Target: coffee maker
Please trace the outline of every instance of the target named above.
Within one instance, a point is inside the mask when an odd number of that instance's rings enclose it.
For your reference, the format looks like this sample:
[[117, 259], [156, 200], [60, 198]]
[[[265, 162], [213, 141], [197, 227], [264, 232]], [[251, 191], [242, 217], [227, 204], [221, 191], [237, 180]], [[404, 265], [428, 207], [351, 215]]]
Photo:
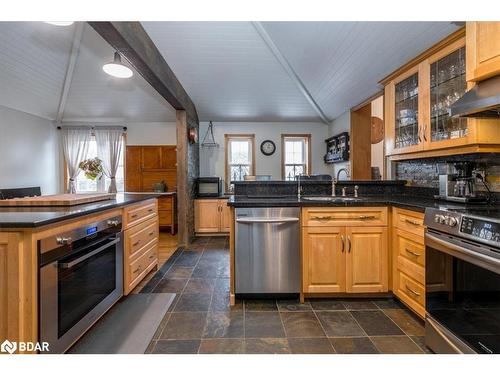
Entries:
[[469, 203], [482, 203], [487, 201], [486, 197], [476, 195], [475, 188], [474, 163], [466, 161], [461, 161], [457, 162], [450, 162], [446, 163], [443, 173], [439, 175], [439, 194], [436, 198], [454, 202]]

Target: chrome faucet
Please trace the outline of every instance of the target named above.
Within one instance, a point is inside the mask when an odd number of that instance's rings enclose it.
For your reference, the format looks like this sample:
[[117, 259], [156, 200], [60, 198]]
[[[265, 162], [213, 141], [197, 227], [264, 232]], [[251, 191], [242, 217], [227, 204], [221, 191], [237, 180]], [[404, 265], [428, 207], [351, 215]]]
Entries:
[[359, 187], [360, 186], [356, 185], [354, 187], [354, 197], [357, 198], [358, 198], [358, 191]]
[[342, 197], [345, 197], [346, 195], [346, 187], [342, 187]]
[[333, 197], [337, 196], [336, 195], [335, 189], [336, 185], [336, 181], [335, 177], [332, 176], [331, 185], [332, 190], [331, 195]]
[[302, 189], [300, 184], [300, 180], [302, 175], [300, 173], [297, 177], [298, 185], [297, 194], [297, 198], [299, 201], [301, 197]]
[[344, 171], [346, 175], [346, 176], [348, 180], [350, 176], [349, 173], [349, 172], [347, 168], [341, 168], [337, 171], [336, 180], [339, 181], [339, 177], [341, 172]]

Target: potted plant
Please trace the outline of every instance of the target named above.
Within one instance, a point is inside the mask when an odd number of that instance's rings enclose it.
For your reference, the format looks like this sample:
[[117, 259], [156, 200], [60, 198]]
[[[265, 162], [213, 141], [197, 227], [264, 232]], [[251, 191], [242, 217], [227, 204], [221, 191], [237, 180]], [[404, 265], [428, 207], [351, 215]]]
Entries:
[[97, 158], [91, 158], [83, 161], [79, 164], [79, 168], [83, 171], [86, 177], [91, 180], [98, 180], [102, 177], [103, 173], [102, 160], [96, 157]]

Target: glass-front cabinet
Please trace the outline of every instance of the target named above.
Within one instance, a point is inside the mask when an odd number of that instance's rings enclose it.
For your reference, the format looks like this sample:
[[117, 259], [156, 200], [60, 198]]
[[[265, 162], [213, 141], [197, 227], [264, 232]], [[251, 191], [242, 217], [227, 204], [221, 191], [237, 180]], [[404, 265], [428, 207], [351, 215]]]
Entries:
[[405, 70], [401, 70], [383, 82], [385, 86], [385, 92], [386, 156], [427, 151], [463, 146], [470, 147], [478, 147], [500, 143], [500, 132], [498, 132], [498, 120], [490, 120], [466, 118], [451, 118], [450, 113], [450, 106], [475, 84], [466, 80], [466, 54], [465, 36], [455, 38], [439, 50], [421, 59], [414, 65]]

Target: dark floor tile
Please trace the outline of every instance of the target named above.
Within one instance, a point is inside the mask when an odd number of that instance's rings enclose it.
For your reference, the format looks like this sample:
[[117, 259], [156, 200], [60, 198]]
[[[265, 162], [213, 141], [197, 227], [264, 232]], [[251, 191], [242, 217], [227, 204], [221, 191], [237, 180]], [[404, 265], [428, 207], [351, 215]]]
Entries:
[[155, 288], [161, 280], [163, 277], [163, 275], [156, 273], [144, 286], [140, 291], [140, 293], [152, 293]]
[[200, 340], [158, 340], [152, 352], [154, 354], [197, 354], [200, 346]]
[[175, 296], [171, 304], [168, 309], [168, 312], [172, 312], [174, 310], [177, 303], [180, 297], [180, 294], [175, 294]]
[[332, 354], [336, 352], [334, 350], [328, 338], [288, 338], [288, 342], [290, 349], [293, 354]]
[[422, 354], [423, 352], [418, 345], [413, 342], [409, 337], [405, 336], [379, 336], [375, 337], [370, 337], [376, 347], [380, 353], [385, 354]]
[[179, 266], [193, 267], [197, 264], [199, 259], [201, 255], [200, 252], [192, 251], [184, 251], [175, 261], [174, 265]]
[[332, 299], [310, 299], [309, 301], [311, 305], [313, 310], [319, 311], [326, 310], [343, 310], [347, 309], [345, 307], [340, 300]]
[[168, 279], [164, 278], [159, 282], [155, 288], [154, 287], [153, 293], [181, 293], [188, 281], [188, 279]]
[[144, 354], [150, 354], [152, 353], [154, 348], [156, 344], [156, 340], [151, 340], [151, 341], [148, 345], [148, 346], [145, 351]]
[[290, 350], [287, 339], [271, 338], [258, 338], [254, 339], [245, 339], [245, 353], [250, 354], [289, 354]]
[[207, 323], [204, 330], [203, 338], [243, 338], [244, 336], [243, 311], [228, 311], [226, 312], [209, 312], [207, 319]]
[[379, 310], [377, 311], [353, 311], [351, 312], [354, 317], [359, 324], [367, 334], [369, 336], [396, 335], [404, 335], [403, 331], [390, 319], [381, 311]]
[[315, 313], [320, 321], [320, 322], [328, 337], [341, 337], [364, 336], [366, 335], [356, 321], [352, 316], [350, 312], [344, 311], [319, 311]]
[[216, 281], [214, 291], [217, 292], [221, 293], [225, 293], [229, 294], [230, 290], [230, 279], [228, 278], [217, 278]]
[[170, 313], [167, 312], [160, 323], [154, 335], [153, 334], [153, 339], [155, 339], [159, 338], [165, 327], [170, 317]]
[[200, 339], [202, 336], [206, 321], [207, 313], [201, 312], [184, 312], [180, 313], [172, 313], [168, 322], [159, 339]]
[[224, 338], [222, 339], [203, 339], [200, 346], [199, 351], [200, 354], [240, 354], [244, 353], [244, 339], [232, 339]]
[[312, 337], [325, 337], [325, 333], [322, 328], [314, 312], [284, 312], [280, 313], [285, 330], [286, 337], [299, 337], [303, 338]]
[[358, 299], [353, 299], [351, 300], [342, 300], [342, 302], [348, 311], [349, 310], [378, 310], [378, 309], [377, 305], [372, 302], [371, 300]]
[[208, 294], [212, 294], [214, 290], [215, 284], [215, 279], [207, 279], [195, 278], [191, 278], [188, 282], [183, 292], [184, 294], [191, 293]]
[[278, 311], [276, 300], [266, 300], [254, 299], [256, 300], [251, 299], [247, 299], [244, 301], [245, 311], [253, 312], [266, 311]]
[[330, 341], [334, 348], [337, 353], [342, 354], [367, 354], [378, 353], [378, 351], [371, 341], [368, 337], [337, 337], [335, 338], [330, 338]]
[[419, 347], [423, 352], [427, 354], [431, 354], [433, 353], [425, 344], [425, 337], [423, 336], [410, 336], [410, 337]]
[[300, 303], [300, 301], [295, 299], [290, 299], [292, 300], [278, 300], [277, 303], [279, 311], [283, 312], [304, 311], [311, 311], [312, 309], [311, 304], [308, 302]]
[[230, 297], [229, 293], [224, 293], [214, 292], [210, 309], [212, 311], [243, 311], [243, 300], [237, 300], [234, 306], [230, 306]]
[[212, 295], [210, 294], [203, 294], [199, 293], [191, 294], [187, 294], [183, 293], [180, 297], [174, 309], [174, 312], [195, 312], [208, 311], [211, 303]]
[[165, 278], [172, 279], [183, 279], [190, 278], [192, 273], [194, 269], [194, 267], [189, 267], [173, 265], [168, 271], [165, 275]]
[[394, 298], [387, 298], [383, 299], [377, 299], [372, 301], [381, 309], [403, 309], [405, 308], [403, 304], [401, 302]]
[[244, 322], [245, 328], [245, 337], [250, 338], [264, 338], [269, 337], [280, 338], [285, 337], [285, 334], [279, 313], [275, 312], [245, 312], [245, 318]]
[[219, 274], [219, 264], [211, 264], [201, 263], [203, 264], [198, 264], [195, 268], [191, 276], [191, 277], [196, 278], [217, 278]]
[[407, 310], [399, 309], [386, 309], [382, 311], [401, 328], [407, 335], [412, 336], [425, 336], [425, 331], [424, 322], [420, 319], [415, 316]]

